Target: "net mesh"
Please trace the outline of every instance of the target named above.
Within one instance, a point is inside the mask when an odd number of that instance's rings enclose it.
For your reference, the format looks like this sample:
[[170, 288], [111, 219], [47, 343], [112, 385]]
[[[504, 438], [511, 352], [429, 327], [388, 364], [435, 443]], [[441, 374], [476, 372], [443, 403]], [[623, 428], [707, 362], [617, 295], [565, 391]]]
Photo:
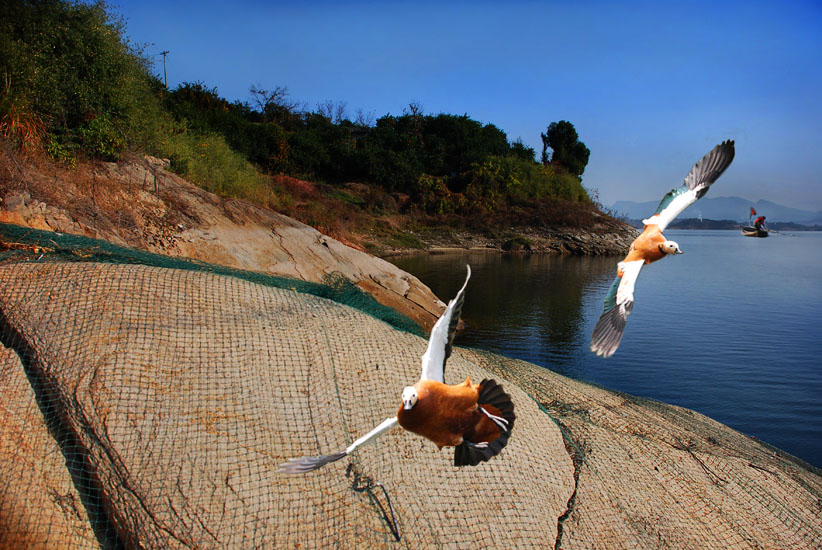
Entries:
[[[445, 373], [449, 383], [493, 377], [501, 382], [516, 404], [517, 422], [509, 444], [500, 455], [477, 467], [454, 468], [450, 447], [439, 452], [431, 442], [397, 428], [340, 461], [304, 476], [278, 474], [279, 464], [292, 457], [336, 452], [396, 412], [402, 387], [415, 381], [427, 341], [394, 320], [346, 304], [345, 295], [291, 280], [257, 280], [255, 275], [149, 255], [143, 263], [88, 254], [89, 242], [65, 243], [41, 256], [30, 241], [3, 232], [5, 243], [16, 243], [0, 261], [0, 548], [356, 548], [360, 547], [459, 548], [665, 548], [819, 548], [822, 544], [822, 479], [817, 470], [691, 411], [645, 401], [571, 380], [529, 364], [470, 349], [456, 348]], [[45, 248], [49, 233], [35, 237]]]
[[37, 262], [99, 262], [125, 264], [135, 264], [193, 271], [201, 271], [230, 276], [267, 286], [290, 289], [296, 292], [323, 297], [354, 308], [384, 321], [397, 329], [424, 336], [419, 326], [410, 319], [377, 301], [341, 275], [332, 273], [326, 276], [322, 284], [291, 278], [232, 268], [195, 260], [156, 254], [137, 249], [119, 246], [106, 241], [73, 234], [65, 234], [0, 223], [0, 263]]
[[523, 387], [557, 423], [565, 436], [569, 454], [574, 458], [576, 489], [565, 517], [559, 521], [562, 548], [822, 548], [822, 478], [819, 470], [785, 453], [690, 410], [616, 392], [574, 381], [524, 362], [499, 358], [474, 351], [469, 353], [469, 359], [493, 372], [503, 372]]

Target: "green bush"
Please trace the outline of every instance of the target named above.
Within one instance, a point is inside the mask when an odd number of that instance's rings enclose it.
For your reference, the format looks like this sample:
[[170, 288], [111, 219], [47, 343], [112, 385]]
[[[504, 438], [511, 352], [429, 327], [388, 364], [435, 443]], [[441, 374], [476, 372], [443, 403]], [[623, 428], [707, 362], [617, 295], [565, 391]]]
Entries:
[[255, 198], [261, 194], [265, 181], [243, 156], [232, 150], [222, 136], [213, 134], [209, 135], [198, 135], [190, 133], [181, 133], [170, 136], [168, 140], [162, 144], [160, 154], [170, 159], [172, 169], [208, 191], [224, 196], [247, 198]]
[[492, 156], [483, 161], [472, 164], [470, 170], [461, 176], [465, 183], [465, 193], [470, 203], [488, 211], [493, 211], [511, 202], [536, 201], [547, 199], [562, 199], [576, 202], [590, 200], [579, 179], [571, 174], [561, 172], [550, 166], [542, 166], [531, 160], [515, 156]]
[[509, 239], [501, 245], [502, 250], [510, 252], [520, 251], [529, 252], [532, 250], [533, 241], [526, 237], [520, 236], [516, 236], [510, 239]]
[[125, 141], [123, 132], [117, 128], [110, 115], [102, 114], [79, 128], [77, 132], [80, 143], [87, 154], [108, 161], [118, 160], [121, 153], [125, 148]]
[[53, 161], [69, 166], [73, 169], [76, 165], [76, 158], [71, 148], [59, 142], [55, 136], [48, 134], [45, 140], [44, 147], [46, 152]]
[[150, 76], [146, 59], [123, 38], [123, 24], [110, 16], [103, 2], [87, 3], [55, 0], [44, 2], [29, 0], [4, 0], [0, 9], [0, 72], [10, 84], [11, 102], [17, 105], [26, 105], [45, 122], [47, 132], [57, 137], [61, 143], [76, 142], [90, 155], [107, 159], [117, 158], [130, 140], [127, 133], [137, 127], [130, 118], [153, 97], [146, 93]]
[[248, 104], [240, 102], [229, 102], [218, 95], [216, 88], [208, 88], [202, 83], [183, 83], [174, 90], [165, 94], [164, 105], [177, 121], [193, 132], [207, 134], [214, 133], [221, 134], [229, 145], [263, 170], [272, 173], [288, 172], [290, 168], [290, 149], [287, 132], [278, 123], [271, 121], [264, 121], [262, 114], [253, 110]]
[[443, 177], [436, 177], [426, 174], [422, 174], [417, 180], [412, 189], [412, 195], [416, 204], [425, 212], [431, 214], [443, 214], [456, 212], [461, 210], [465, 205], [465, 199], [462, 195], [451, 192], [448, 188]]

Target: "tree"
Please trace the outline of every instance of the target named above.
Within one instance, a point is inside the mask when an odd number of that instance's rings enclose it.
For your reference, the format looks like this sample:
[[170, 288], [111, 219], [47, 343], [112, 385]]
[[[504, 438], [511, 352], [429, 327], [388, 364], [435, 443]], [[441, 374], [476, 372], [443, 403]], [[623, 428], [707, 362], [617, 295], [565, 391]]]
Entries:
[[[542, 161], [543, 165], [558, 165], [577, 177], [581, 177], [588, 162], [590, 151], [580, 139], [572, 123], [564, 121], [552, 122], [548, 127], [546, 133], [541, 134], [543, 144]], [[550, 158], [547, 151], [549, 147], [552, 151]]]
[[336, 102], [332, 100], [327, 100], [317, 104], [317, 113], [323, 116], [333, 123], [339, 125], [344, 121], [349, 119], [347, 112], [347, 103], [343, 101]]
[[252, 85], [249, 91], [252, 96], [252, 103], [263, 116], [266, 122], [276, 122], [284, 126], [288, 126], [299, 118], [299, 104], [287, 98], [288, 94], [288, 88], [281, 86], [277, 86], [272, 90], [264, 89], [256, 85]]

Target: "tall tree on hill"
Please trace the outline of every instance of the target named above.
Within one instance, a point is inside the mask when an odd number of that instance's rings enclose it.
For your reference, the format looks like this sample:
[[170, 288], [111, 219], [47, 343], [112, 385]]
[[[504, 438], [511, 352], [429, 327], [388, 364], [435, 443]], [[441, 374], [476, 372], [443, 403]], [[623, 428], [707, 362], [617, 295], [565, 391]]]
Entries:
[[[541, 134], [543, 144], [542, 161], [543, 165], [559, 165], [573, 175], [581, 177], [588, 162], [591, 151], [580, 141], [576, 130], [570, 122], [562, 120], [558, 122], [552, 122], [548, 127], [546, 133]], [[548, 155], [548, 148], [552, 149], [552, 155]]]

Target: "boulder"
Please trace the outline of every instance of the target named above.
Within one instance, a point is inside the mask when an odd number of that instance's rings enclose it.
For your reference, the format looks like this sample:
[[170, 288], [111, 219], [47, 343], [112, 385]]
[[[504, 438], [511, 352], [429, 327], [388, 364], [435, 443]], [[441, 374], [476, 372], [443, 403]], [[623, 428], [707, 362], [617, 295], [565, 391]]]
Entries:
[[0, 549], [99, 548], [84, 505], [67, 468], [68, 460], [51, 432], [40, 409], [33, 389], [17, 354], [12, 350], [0, 345], [0, 386], [2, 393], [0, 404], [0, 486]]
[[[508, 445], [498, 457], [476, 467], [454, 468], [452, 453], [398, 427], [352, 455], [308, 475], [279, 474], [278, 466], [290, 457], [335, 453], [397, 411], [403, 387], [417, 380], [427, 340], [398, 330], [359, 311], [322, 298], [208, 273], [131, 265], [50, 262], [0, 265], [0, 339], [14, 354], [4, 364], [25, 391], [27, 380], [38, 400], [36, 409], [59, 442], [69, 440], [83, 467], [70, 468], [41, 452], [28, 462], [20, 458], [19, 430], [0, 432], [0, 479], [22, 479], [13, 496], [0, 502], [0, 525], [32, 525], [83, 522], [82, 514], [67, 514], [48, 504], [17, 512], [19, 501], [49, 504], [50, 485], [39, 482], [39, 472], [49, 470], [64, 487], [69, 474], [95, 529], [129, 547], [154, 548], [390, 548], [398, 546], [465, 548], [819, 548], [822, 536], [819, 518], [822, 480], [817, 469], [692, 411], [640, 399], [574, 381], [531, 364], [457, 347], [446, 368], [447, 383], [495, 377], [512, 396], [518, 419]], [[36, 427], [36, 420], [24, 420], [20, 425]]]

